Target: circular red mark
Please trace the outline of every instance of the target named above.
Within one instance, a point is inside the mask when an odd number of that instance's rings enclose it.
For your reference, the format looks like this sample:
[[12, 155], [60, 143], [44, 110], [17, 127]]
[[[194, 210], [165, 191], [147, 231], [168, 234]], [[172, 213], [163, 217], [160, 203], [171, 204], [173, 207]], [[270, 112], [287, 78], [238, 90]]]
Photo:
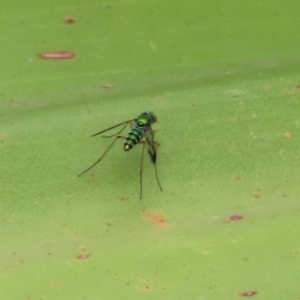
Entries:
[[56, 52], [49, 52], [41, 53], [40, 52], [39, 57], [43, 59], [56, 60], [66, 59], [70, 59], [75, 57], [75, 53], [70, 51], [60, 51]]
[[78, 259], [86, 259], [90, 257], [92, 255], [88, 254], [80, 254], [82, 255], [78, 255], [77, 258]]
[[76, 22], [77, 20], [75, 17], [71, 16], [67, 16], [64, 21], [65, 21], [66, 24], [71, 24]]
[[241, 293], [241, 296], [246, 297], [251, 297], [256, 295], [257, 294], [259, 293], [256, 291], [247, 291], [243, 293]]
[[233, 221], [239, 221], [243, 219], [243, 217], [239, 215], [232, 215], [231, 217], [230, 215], [230, 220]]

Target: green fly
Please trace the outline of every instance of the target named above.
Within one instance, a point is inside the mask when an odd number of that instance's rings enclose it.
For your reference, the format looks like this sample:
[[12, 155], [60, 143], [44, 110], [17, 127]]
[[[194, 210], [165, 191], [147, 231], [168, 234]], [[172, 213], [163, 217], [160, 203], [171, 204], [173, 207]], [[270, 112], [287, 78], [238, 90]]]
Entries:
[[[146, 145], [151, 162], [154, 164], [157, 183], [162, 192], [162, 188], [158, 176], [156, 164], [157, 156], [157, 149], [159, 145], [154, 139], [155, 133], [152, 129], [152, 125], [156, 122], [157, 118], [152, 112], [145, 112], [140, 114], [137, 118], [125, 121], [103, 130], [92, 135], [92, 137], [99, 135], [118, 127], [123, 126], [116, 134], [101, 136], [104, 138], [110, 138], [115, 137], [111, 144], [107, 148], [99, 159], [88, 168], [80, 174], [79, 173], [78, 177], [82, 175], [91, 169], [102, 160], [107, 153], [113, 146], [117, 139], [121, 139], [126, 140], [123, 147], [124, 151], [129, 151], [137, 144], [141, 144], [143, 148], [142, 149], [141, 161], [140, 166], [140, 199], [142, 199], [142, 192], [143, 188], [142, 183], [143, 168], [144, 150]], [[127, 137], [120, 135], [125, 129], [129, 124], [131, 129], [127, 136]]]

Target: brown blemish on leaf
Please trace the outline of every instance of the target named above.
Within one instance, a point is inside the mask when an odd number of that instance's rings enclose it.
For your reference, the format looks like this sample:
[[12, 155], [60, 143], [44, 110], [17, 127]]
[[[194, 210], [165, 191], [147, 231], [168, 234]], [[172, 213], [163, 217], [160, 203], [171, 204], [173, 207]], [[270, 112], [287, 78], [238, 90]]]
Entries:
[[104, 83], [102, 86], [102, 88], [107, 89], [109, 90], [113, 88], [113, 85], [110, 83]]
[[233, 222], [239, 221], [243, 219], [243, 216], [239, 215], [232, 215], [231, 217], [230, 215], [230, 220]]
[[131, 198], [127, 196], [128, 197], [120, 197], [120, 201], [125, 202], [123, 201], [127, 201]]
[[261, 196], [258, 194], [254, 194], [254, 198], [259, 199]]
[[144, 212], [144, 215], [147, 220], [151, 222], [155, 225], [160, 228], [166, 228], [167, 226], [167, 222], [165, 216], [164, 217], [161, 213], [153, 212]]
[[78, 259], [82, 260], [85, 259], [89, 258], [91, 255], [92, 254], [80, 254], [82, 255], [78, 255], [77, 258]]
[[67, 24], [72, 24], [76, 22], [77, 20], [78, 19], [72, 16], [68, 16], [64, 18], [66, 19], [63, 21]]
[[285, 132], [284, 137], [286, 140], [291, 140], [293, 137], [293, 135], [289, 132]]
[[40, 53], [39, 56], [40, 58], [48, 60], [60, 60], [71, 59], [75, 57], [75, 53], [70, 51], [59, 51], [57, 52], [48, 52]]
[[0, 134], [0, 142], [3, 143], [6, 141], [7, 141], [8, 137], [9, 136], [5, 133], [3, 132], [1, 133]]
[[242, 297], [251, 297], [256, 295], [259, 293], [256, 291], [247, 291], [240, 294]]

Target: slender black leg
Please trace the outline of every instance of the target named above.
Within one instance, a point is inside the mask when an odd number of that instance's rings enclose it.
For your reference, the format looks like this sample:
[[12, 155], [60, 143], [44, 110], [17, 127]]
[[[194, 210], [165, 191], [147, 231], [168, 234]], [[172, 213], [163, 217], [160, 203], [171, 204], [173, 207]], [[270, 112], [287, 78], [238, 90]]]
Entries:
[[119, 139], [125, 139], [125, 137], [121, 136], [117, 136], [109, 146], [98, 160], [88, 168], [84, 171], [78, 175], [78, 177], [84, 174], [91, 169], [102, 160], [107, 153], [111, 148], [118, 138]]
[[132, 122], [136, 120], [137, 119], [132, 119], [134, 120], [130, 120], [120, 123], [108, 128], [96, 133], [92, 135], [92, 137], [103, 133], [115, 128], [120, 126], [124, 124], [125, 124], [125, 128], [126, 126], [129, 122], [133, 123]]
[[[104, 138], [110, 138], [115, 136], [119, 134], [127, 127], [130, 122], [131, 125], [131, 121], [130, 121], [124, 125], [121, 130], [116, 133], [112, 135], [106, 136], [101, 136]], [[93, 136], [95, 136], [94, 134]]]
[[143, 189], [142, 183], [143, 167], [144, 150], [145, 146], [145, 142], [142, 142], [143, 146], [141, 159], [140, 172], [140, 201], [142, 198], [142, 187]]
[[158, 175], [156, 162], [157, 156], [157, 149], [158, 145], [155, 141], [155, 145], [154, 143], [153, 145], [149, 146], [148, 153], [150, 156], [150, 158], [154, 166], [155, 170], [155, 171], [157, 182], [161, 191], [163, 191], [163, 190], [160, 183]]

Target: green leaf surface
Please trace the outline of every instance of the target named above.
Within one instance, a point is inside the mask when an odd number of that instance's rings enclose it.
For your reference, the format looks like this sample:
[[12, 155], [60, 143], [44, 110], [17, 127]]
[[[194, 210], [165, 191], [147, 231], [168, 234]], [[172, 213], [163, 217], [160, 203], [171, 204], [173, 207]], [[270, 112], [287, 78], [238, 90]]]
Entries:
[[[224, 299], [299, 299], [299, 234], [300, 156], [299, 148], [300, 106], [299, 5], [292, 0], [266, 1], [246, 0], [188, 1], [96, 1], [62, 0], [25, 2], [13, 0], [0, 3], [0, 25], [2, 29], [0, 54], [0, 149], [1, 153], [0, 210], [1, 243], [0, 248], [0, 299], [16, 300], [23, 299], [88, 299], [173, 299], [217, 300]], [[108, 146], [111, 140], [90, 135], [115, 124], [137, 117], [142, 111], [154, 111], [159, 121], [153, 126], [159, 143], [157, 167], [164, 192], [159, 191], [151, 162], [145, 159], [143, 171], [143, 200], [139, 201], [139, 173], [142, 147], [138, 145], [129, 152], [123, 152], [122, 141], [118, 141], [100, 164], [81, 177], [76, 176], [99, 158]], [[46, 60], [39, 57], [41, 52], [73, 51], [77, 56], [68, 60]], [[66, 23], [67, 16], [75, 18], [73, 23]]]

